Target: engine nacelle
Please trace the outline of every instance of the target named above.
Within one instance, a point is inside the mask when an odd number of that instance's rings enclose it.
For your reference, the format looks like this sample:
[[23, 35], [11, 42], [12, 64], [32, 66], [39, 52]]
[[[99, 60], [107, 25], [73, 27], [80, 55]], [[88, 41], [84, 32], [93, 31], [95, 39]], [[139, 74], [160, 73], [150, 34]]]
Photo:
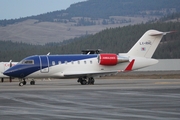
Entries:
[[118, 62], [118, 58], [116, 54], [111, 54], [105, 53], [107, 54], [99, 54], [98, 57], [98, 63], [101, 65], [109, 65], [107, 66], [116, 65]]

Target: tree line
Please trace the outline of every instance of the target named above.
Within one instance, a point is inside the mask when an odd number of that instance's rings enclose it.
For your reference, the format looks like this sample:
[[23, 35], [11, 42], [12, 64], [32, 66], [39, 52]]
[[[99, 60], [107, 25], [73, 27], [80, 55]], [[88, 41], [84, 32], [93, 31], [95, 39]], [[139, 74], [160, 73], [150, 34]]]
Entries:
[[8, 41], [0, 41], [0, 61], [8, 61], [12, 59], [14, 61], [19, 61], [25, 57], [32, 55], [46, 54], [50, 52], [52, 54], [81, 54], [81, 50], [86, 49], [101, 49], [104, 51], [102, 52], [111, 53], [123, 53], [127, 52], [147, 30], [151, 29], [155, 29], [161, 31], [169, 31], [174, 30], [178, 32], [172, 34], [168, 34], [164, 36], [153, 57], [157, 59], [161, 59], [180, 58], [180, 36], [179, 32], [180, 30], [180, 26], [179, 22], [168, 22], [164, 23], [160, 22], [155, 22], [157, 23], [142, 24], [144, 23], [137, 25], [131, 25], [123, 27], [112, 28], [106, 29], [100, 32], [93, 35], [83, 36], [83, 37], [71, 39], [63, 42], [57, 43], [48, 43], [45, 45], [33, 45], [24, 43]]

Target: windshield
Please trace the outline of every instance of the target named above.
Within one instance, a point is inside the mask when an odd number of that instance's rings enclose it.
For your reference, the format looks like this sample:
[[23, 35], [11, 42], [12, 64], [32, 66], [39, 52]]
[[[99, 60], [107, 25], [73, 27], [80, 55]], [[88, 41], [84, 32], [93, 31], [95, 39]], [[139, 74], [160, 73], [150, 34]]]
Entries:
[[34, 60], [23, 60], [18, 63], [19, 64], [34, 64]]

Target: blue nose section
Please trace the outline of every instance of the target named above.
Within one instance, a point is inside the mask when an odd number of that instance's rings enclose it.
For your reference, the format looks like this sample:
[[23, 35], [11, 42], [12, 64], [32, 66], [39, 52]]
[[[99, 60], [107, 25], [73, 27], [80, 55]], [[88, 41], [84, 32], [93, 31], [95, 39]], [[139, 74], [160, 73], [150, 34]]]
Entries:
[[5, 71], [4, 72], [3, 74], [11, 77], [19, 78], [23, 78], [34, 72], [39, 70], [41, 68], [38, 66], [34, 66], [36, 67], [29, 65], [16, 65], [12, 67]]
[[3, 74], [9, 76], [9, 71], [7, 69], [4, 73], [3, 71]]
[[20, 78], [25, 76], [21, 75], [23, 76], [19, 76], [22, 74], [19, 74], [18, 69], [9, 68], [9, 69], [3, 72], [4, 75], [12, 77], [15, 77]]
[[10, 70], [6, 70], [6, 71], [2, 73], [7, 76], [12, 76], [13, 74], [14, 73]]

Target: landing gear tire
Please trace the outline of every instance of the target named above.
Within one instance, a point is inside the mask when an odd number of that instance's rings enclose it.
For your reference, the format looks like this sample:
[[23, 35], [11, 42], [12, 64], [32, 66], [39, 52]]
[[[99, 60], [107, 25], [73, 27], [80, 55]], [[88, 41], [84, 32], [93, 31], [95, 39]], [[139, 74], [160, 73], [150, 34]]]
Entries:
[[86, 85], [87, 83], [87, 81], [86, 80], [82, 80], [81, 83], [81, 85]]
[[26, 85], [27, 82], [25, 80], [22, 82], [24, 86], [25, 85]]
[[30, 83], [30, 85], [35, 85], [35, 81], [33, 79]]
[[20, 81], [19, 86], [23, 86], [24, 85], [22, 81], [21, 83]]
[[94, 85], [95, 80], [93, 79], [95, 78], [91, 77], [88, 79], [88, 84], [90, 85]]
[[[84, 77], [85, 78], [80, 78], [76, 81], [81, 83], [81, 85], [87, 85], [85, 84], [93, 85], [94, 85], [94, 83], [95, 81], [93, 77], [88, 78]], [[87, 79], [88, 79], [88, 80], [87, 81]]]
[[25, 84], [27, 83], [25, 79], [25, 78], [21, 79], [20, 80], [19, 86], [27, 85]]

